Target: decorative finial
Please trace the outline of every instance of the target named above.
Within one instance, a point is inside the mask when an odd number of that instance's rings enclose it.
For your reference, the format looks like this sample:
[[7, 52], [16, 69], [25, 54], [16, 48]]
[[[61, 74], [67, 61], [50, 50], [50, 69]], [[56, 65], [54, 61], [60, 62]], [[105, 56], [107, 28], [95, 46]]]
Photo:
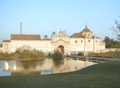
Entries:
[[88, 29], [87, 24], [87, 23], [86, 21], [85, 29]]
[[60, 27], [60, 31], [61, 33], [61, 29]]
[[65, 28], [64, 31], [65, 32], [66, 32]]

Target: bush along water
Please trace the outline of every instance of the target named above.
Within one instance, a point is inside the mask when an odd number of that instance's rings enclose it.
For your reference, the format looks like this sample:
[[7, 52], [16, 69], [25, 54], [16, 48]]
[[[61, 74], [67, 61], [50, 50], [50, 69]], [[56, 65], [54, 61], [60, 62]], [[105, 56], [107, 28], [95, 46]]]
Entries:
[[120, 59], [120, 51], [116, 50], [117, 51], [111, 51], [103, 53], [88, 53], [88, 56], [100, 57], [111, 58], [115, 58]]
[[57, 59], [58, 60], [63, 59], [63, 55], [59, 50], [55, 50], [52, 56], [54, 58], [52, 59]]
[[16, 51], [17, 54], [18, 52], [18, 58], [21, 59], [34, 60], [38, 60], [45, 59], [44, 53], [42, 51], [34, 50], [36, 49], [32, 50], [23, 50], [22, 52], [20, 51]]
[[34, 49], [35, 50], [29, 49], [25, 49], [22, 47], [20, 48], [19, 48], [15, 51], [17, 52], [12, 53], [8, 54], [10, 53], [2, 53], [1, 51], [0, 55], [0, 59], [19, 59], [32, 60], [40, 60], [45, 59], [44, 53], [41, 51], [36, 50]]

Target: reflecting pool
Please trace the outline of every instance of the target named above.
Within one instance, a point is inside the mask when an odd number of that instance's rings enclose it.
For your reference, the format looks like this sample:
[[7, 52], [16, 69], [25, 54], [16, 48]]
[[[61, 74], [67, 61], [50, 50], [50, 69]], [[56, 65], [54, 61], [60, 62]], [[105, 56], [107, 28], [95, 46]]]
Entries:
[[15, 60], [0, 60], [0, 76], [8, 76], [23, 75], [39, 75], [52, 74], [61, 73], [70, 72], [74, 71], [79, 70], [88, 66], [96, 64], [95, 62], [91, 62], [86, 60], [86, 61], [81, 60], [77, 59], [79, 60], [75, 60], [71, 58], [67, 58], [60, 60], [56, 60], [48, 58], [47, 59], [40, 61], [33, 60], [31, 61]]

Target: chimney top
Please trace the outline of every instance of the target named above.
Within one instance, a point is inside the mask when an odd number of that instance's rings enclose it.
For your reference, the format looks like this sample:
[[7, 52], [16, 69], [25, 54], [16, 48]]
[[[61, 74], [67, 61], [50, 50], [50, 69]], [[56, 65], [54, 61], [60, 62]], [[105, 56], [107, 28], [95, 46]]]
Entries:
[[20, 22], [20, 33], [22, 36], [22, 22]]

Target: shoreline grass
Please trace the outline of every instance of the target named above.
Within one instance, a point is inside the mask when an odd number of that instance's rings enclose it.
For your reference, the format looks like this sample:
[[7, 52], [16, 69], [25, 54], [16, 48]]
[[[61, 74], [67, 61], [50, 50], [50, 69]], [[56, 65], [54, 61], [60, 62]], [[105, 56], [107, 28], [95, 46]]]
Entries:
[[17, 49], [19, 50], [15, 50], [17, 51], [13, 53], [8, 54], [10, 53], [4, 53], [0, 52], [0, 60], [10, 60], [8, 59], [12, 60], [16, 60], [20, 59], [27, 60], [44, 60], [45, 58], [45, 56], [43, 52], [42, 51], [34, 50], [36, 49], [32, 50], [26, 50], [28, 49], [21, 50]]
[[90, 56], [99, 57], [112, 58], [120, 59], [120, 51], [108, 51], [110, 52], [100, 53], [88, 53], [88, 56], [92, 57]]
[[[88, 55], [90, 57], [101, 57], [107, 58], [111, 58], [115, 59], [113, 58], [120, 59], [120, 51], [118, 50], [115, 51], [103, 52], [104, 53], [100, 52], [101, 53], [89, 52]], [[79, 56], [84, 56], [84, 53], [83, 52], [79, 52], [78, 55]]]
[[41, 75], [21, 76], [16, 76], [0, 77], [0, 88], [120, 88], [120, 62], [107, 62], [105, 63], [101, 63], [96, 65], [90, 66], [78, 71], [66, 73], [59, 74], [45, 75], [41, 76]]
[[51, 57], [52, 58], [56, 60], [59, 60], [64, 58], [62, 53], [58, 50], [55, 50]]

